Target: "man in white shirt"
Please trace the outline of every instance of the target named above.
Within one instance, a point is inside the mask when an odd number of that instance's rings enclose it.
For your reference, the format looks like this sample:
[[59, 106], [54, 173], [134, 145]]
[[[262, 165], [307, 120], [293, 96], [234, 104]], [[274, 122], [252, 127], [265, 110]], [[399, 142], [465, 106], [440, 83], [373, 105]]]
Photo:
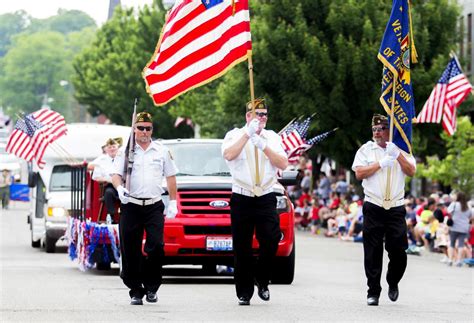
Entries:
[[[239, 305], [249, 305], [254, 292], [254, 282], [257, 286], [259, 297], [266, 302], [271, 298], [268, 288], [271, 272], [271, 263], [276, 253], [281, 235], [278, 215], [276, 211], [276, 199], [273, 189], [276, 179], [278, 169], [284, 170], [288, 164], [287, 156], [283, 149], [280, 136], [273, 131], [264, 129], [268, 118], [268, 109], [263, 99], [258, 99], [254, 101], [255, 107], [255, 117], [252, 113], [252, 102], [247, 103], [246, 122], [245, 127], [232, 129], [226, 134], [222, 147], [222, 153], [230, 169], [233, 181], [231, 201], [231, 222], [235, 265], [234, 278]], [[259, 245], [259, 254], [256, 266], [254, 266], [252, 247], [253, 233], [255, 232]]]
[[[122, 270], [121, 278], [126, 286], [130, 289], [131, 305], [143, 305], [142, 298], [146, 295], [147, 302], [154, 303], [158, 301], [157, 292], [162, 282], [162, 265], [164, 254], [164, 242], [163, 238], [164, 224], [164, 205], [161, 196], [164, 192], [162, 188], [163, 175], [166, 179], [169, 198], [166, 215], [167, 218], [174, 218], [178, 212], [176, 198], [177, 192], [176, 177], [177, 169], [169, 150], [160, 143], [151, 141], [153, 128], [152, 117], [148, 112], [140, 112], [136, 117], [134, 130], [136, 143], [133, 159], [132, 172], [129, 181], [129, 191], [123, 186], [125, 155], [115, 159], [113, 173], [112, 182], [118, 193], [121, 201], [121, 214], [119, 226]], [[142, 254], [142, 242], [144, 230], [146, 234], [146, 240]]]
[[[382, 115], [374, 114], [372, 121], [372, 127], [373, 141], [366, 142], [357, 152], [352, 167], [357, 179], [362, 181], [365, 195], [363, 209], [364, 222], [363, 226], [364, 264], [368, 287], [367, 304], [373, 306], [378, 306], [381, 289], [380, 282], [382, 270], [383, 248], [384, 238], [385, 236], [385, 248], [388, 252], [389, 260], [387, 275], [387, 280], [389, 287], [388, 295], [391, 301], [396, 301], [399, 295], [398, 284], [403, 276], [407, 263], [406, 249], [408, 248], [407, 237], [407, 230], [405, 217], [406, 211], [404, 204], [404, 196], [405, 176], [414, 176], [416, 169], [416, 163], [414, 157], [401, 150], [389, 140], [389, 131], [388, 118]], [[390, 174], [390, 179], [387, 183], [387, 175]]]
[[116, 213], [116, 202], [119, 200], [117, 192], [112, 184], [112, 178], [110, 174], [115, 159], [119, 153], [119, 148], [123, 142], [122, 138], [109, 138], [106, 142], [104, 146], [105, 154], [103, 154], [90, 163], [94, 165], [94, 169], [92, 177], [93, 180], [97, 181], [103, 185], [103, 197], [107, 212], [112, 218]]

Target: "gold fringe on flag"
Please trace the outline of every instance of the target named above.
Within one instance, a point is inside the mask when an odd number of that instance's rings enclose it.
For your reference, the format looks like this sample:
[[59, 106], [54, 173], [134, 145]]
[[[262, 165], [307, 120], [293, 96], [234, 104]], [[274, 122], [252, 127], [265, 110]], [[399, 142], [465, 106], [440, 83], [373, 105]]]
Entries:
[[410, 31], [411, 55], [411, 62], [413, 63], [417, 63], [418, 61], [417, 59], [418, 55], [415, 46], [414, 38], [413, 33], [412, 23], [411, 8], [411, 1], [409, 0], [408, 2], [409, 20]]

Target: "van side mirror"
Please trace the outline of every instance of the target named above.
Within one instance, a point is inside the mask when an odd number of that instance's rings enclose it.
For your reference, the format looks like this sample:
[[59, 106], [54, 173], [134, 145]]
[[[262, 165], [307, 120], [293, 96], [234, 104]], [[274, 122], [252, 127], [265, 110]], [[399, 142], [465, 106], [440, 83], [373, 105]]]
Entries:
[[283, 171], [281, 176], [278, 180], [282, 186], [289, 186], [296, 185], [297, 183], [297, 179], [298, 171]]
[[28, 185], [31, 189], [32, 188], [36, 187], [37, 184], [38, 174], [37, 172], [30, 171], [28, 174]]

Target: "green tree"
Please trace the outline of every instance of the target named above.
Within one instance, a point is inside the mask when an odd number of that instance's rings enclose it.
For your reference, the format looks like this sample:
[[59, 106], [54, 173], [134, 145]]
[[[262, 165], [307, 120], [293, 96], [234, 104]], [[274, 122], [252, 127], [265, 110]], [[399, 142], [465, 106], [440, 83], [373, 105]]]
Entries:
[[21, 112], [29, 113], [40, 108], [45, 97], [55, 99], [49, 104], [52, 108], [65, 115], [67, 121], [75, 121], [74, 114], [71, 108], [74, 104], [73, 93], [74, 89], [69, 86], [73, 71], [71, 60], [83, 47], [91, 42], [95, 32], [93, 28], [89, 27], [77, 32], [71, 32], [67, 35], [51, 31], [44, 31], [36, 33], [21, 33], [16, 35], [6, 55], [1, 59], [0, 82], [0, 101], [2, 105], [12, 112]]
[[0, 15], [0, 57], [3, 57], [8, 50], [9, 45], [10, 47], [12, 37], [17, 34], [25, 30], [28, 24], [30, 18], [25, 11], [17, 11], [17, 12]]
[[426, 165], [419, 165], [417, 172], [417, 176], [423, 177], [434, 180], [440, 181], [442, 184], [464, 192], [469, 196], [474, 193], [474, 127], [468, 117], [458, 118], [457, 130], [453, 136], [449, 136], [443, 132], [441, 137], [445, 143], [447, 150], [447, 154], [445, 158], [441, 159], [436, 155], [428, 157]]
[[97, 26], [94, 20], [86, 13], [82, 11], [78, 10], [73, 10], [59, 9], [56, 15], [43, 19], [34, 19], [33, 17], [27, 31], [33, 33], [43, 31], [55, 31], [61, 33], [65, 35], [72, 32], [76, 32], [89, 27], [96, 28]]

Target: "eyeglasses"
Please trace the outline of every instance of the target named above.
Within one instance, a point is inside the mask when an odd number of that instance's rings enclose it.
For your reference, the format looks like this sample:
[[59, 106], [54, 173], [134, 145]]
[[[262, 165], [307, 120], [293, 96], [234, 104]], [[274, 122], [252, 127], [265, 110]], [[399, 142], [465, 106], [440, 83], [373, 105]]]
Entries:
[[387, 129], [389, 128], [386, 127], [372, 127], [372, 131], [375, 132], [382, 132]]
[[140, 131], [152, 131], [153, 127], [151, 126], [136, 126], [136, 128]]
[[256, 116], [259, 117], [267, 117], [268, 115], [268, 113], [266, 112], [255, 112]]

